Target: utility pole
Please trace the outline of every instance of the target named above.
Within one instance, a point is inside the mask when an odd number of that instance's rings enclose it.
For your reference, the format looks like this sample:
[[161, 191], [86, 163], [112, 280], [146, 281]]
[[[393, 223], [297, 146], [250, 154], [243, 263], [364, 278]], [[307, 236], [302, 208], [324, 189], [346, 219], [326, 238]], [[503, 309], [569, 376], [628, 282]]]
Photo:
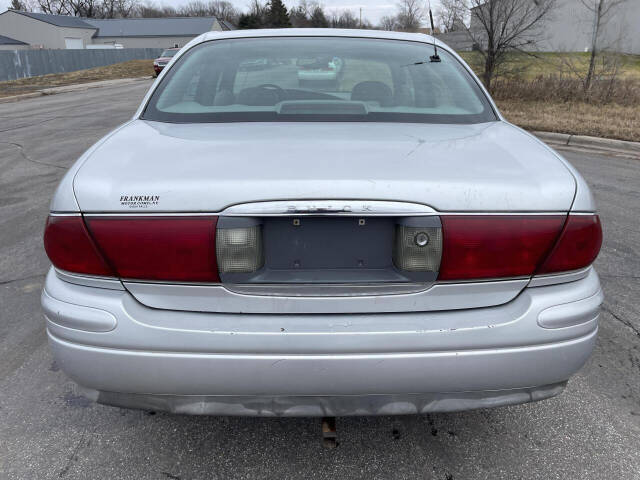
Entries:
[[362, 29], [362, 7], [360, 7], [359, 10], [360, 14], [359, 19], [359, 28]]

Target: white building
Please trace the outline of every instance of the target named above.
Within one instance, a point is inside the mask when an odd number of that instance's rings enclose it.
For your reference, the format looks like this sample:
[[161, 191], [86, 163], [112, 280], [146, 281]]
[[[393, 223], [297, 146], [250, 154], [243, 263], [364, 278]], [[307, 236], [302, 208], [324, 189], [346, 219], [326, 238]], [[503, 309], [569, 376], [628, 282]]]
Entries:
[[181, 47], [194, 37], [211, 30], [228, 30], [233, 28], [230, 24], [214, 17], [139, 18], [123, 19], [91, 19], [62, 15], [53, 15], [13, 10], [8, 10], [0, 14], [0, 35], [17, 42], [22, 45], [26, 44], [33, 48], [62, 49], [82, 49], [90, 45], [106, 45], [119, 44], [126, 48], [158, 48]]
[[29, 48], [29, 44], [6, 36], [0, 35], [0, 50], [20, 50]]
[[[556, 0], [556, 5], [546, 20], [533, 35], [536, 41], [532, 48], [537, 50], [548, 51], [582, 52], [591, 50], [594, 28], [594, 12], [585, 6], [581, 0]], [[608, 49], [620, 52], [640, 55], [640, 0], [627, 0], [621, 4], [611, 9], [609, 14], [603, 20], [598, 35], [597, 48], [602, 49]], [[439, 35], [440, 39], [457, 50], [471, 50], [474, 43], [464, 27], [456, 31]], [[477, 39], [482, 37], [482, 29], [477, 18], [472, 11], [470, 23], [470, 31], [475, 32], [473, 37]], [[596, 0], [585, 0], [591, 4], [595, 4]], [[535, 0], [520, 0], [531, 2]]]
[[[579, 0], [557, 0], [557, 7], [545, 25], [543, 39], [540, 45], [541, 49], [551, 51], [589, 51], [591, 47], [594, 29], [594, 13], [590, 10]], [[603, 18], [604, 23], [600, 27], [597, 44], [599, 49], [609, 49], [625, 53], [640, 54], [640, 0], [629, 0], [611, 9], [609, 15]], [[595, 4], [595, 0], [590, 0], [590, 4]]]

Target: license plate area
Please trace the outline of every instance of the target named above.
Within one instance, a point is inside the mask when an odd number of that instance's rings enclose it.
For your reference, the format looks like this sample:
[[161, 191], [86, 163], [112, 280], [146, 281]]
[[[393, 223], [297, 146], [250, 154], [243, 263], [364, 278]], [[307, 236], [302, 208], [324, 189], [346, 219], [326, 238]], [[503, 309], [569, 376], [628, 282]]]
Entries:
[[404, 281], [403, 277], [393, 270], [392, 259], [393, 236], [395, 224], [392, 218], [360, 217], [284, 217], [280, 218], [266, 218], [263, 222], [263, 233], [265, 252], [265, 267], [270, 274], [268, 279], [277, 283], [362, 283]]
[[[436, 279], [437, 272], [405, 272], [395, 267], [393, 256], [397, 228], [402, 217], [356, 216], [277, 216], [259, 218], [253, 217], [252, 222], [260, 224], [264, 262], [258, 271], [247, 273], [220, 273], [224, 284], [333, 285], [338, 284], [365, 285], [428, 283]], [[224, 226], [225, 220], [219, 223], [219, 228]]]

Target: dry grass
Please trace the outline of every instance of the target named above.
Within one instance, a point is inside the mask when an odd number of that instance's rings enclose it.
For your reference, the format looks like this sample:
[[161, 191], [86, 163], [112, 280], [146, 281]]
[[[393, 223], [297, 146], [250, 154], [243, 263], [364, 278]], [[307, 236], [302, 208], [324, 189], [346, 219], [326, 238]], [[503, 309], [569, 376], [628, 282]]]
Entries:
[[595, 83], [590, 91], [586, 94], [580, 80], [558, 75], [547, 75], [528, 80], [520, 78], [512, 79], [499, 79], [493, 86], [493, 96], [504, 115], [512, 122], [527, 129], [611, 138], [632, 141], [640, 141], [640, 80], [630, 78], [601, 80]]
[[14, 95], [33, 92], [40, 89], [105, 80], [151, 76], [154, 74], [153, 65], [153, 60], [133, 60], [116, 64], [71, 72], [32, 77], [12, 81], [0, 82], [0, 97], [4, 97]]
[[631, 141], [640, 141], [640, 109], [638, 105], [624, 106], [615, 104], [603, 105], [596, 105], [583, 102], [554, 102], [507, 100], [498, 100], [497, 104], [501, 111], [509, 121], [529, 130], [545, 131], [610, 138]]
[[625, 106], [635, 105], [640, 107], [640, 81], [633, 79], [622, 79], [614, 77], [595, 81], [590, 89], [586, 92], [581, 80], [563, 75], [552, 75], [540, 76], [530, 80], [520, 78], [512, 79], [498, 79], [492, 85], [492, 96], [497, 100], [510, 100], [552, 102], [582, 102], [600, 105], [615, 104]]
[[[584, 76], [588, 66], [589, 53], [540, 53], [535, 56], [524, 54], [513, 54], [509, 56], [498, 77], [492, 84], [492, 95], [504, 115], [512, 122], [526, 129], [602, 137], [632, 141], [640, 141], [640, 57], [628, 55], [617, 56], [618, 67], [616, 75], [601, 75], [589, 91], [585, 92], [580, 76]], [[463, 53], [465, 59], [478, 74], [482, 71], [481, 57], [477, 52]], [[601, 62], [613, 60], [609, 58], [598, 58]], [[605, 71], [604, 65], [599, 64], [600, 71]]]

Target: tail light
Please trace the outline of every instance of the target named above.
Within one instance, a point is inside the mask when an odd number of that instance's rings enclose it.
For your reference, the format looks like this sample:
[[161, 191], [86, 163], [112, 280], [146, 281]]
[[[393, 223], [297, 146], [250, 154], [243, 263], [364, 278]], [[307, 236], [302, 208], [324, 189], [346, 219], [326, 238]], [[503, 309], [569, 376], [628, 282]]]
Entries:
[[595, 261], [602, 245], [602, 229], [598, 215], [569, 215], [559, 240], [546, 260], [536, 273], [545, 274], [574, 270], [586, 267]]
[[166, 281], [205, 282], [219, 282], [215, 249], [215, 230], [217, 217], [93, 217], [71, 216], [50, 216], [47, 221], [44, 237], [44, 243], [47, 254], [55, 267], [70, 272], [91, 275], [116, 276], [131, 279]]
[[98, 217], [86, 217], [88, 229], [107, 260], [113, 267], [117, 276], [122, 278], [165, 281], [206, 282], [219, 282], [215, 250], [215, 229], [217, 217]]
[[[219, 267], [222, 277], [258, 271], [265, 264], [260, 221], [221, 219], [214, 216], [93, 216], [79, 216], [50, 216], [47, 221], [44, 238], [45, 251], [56, 268], [75, 273], [155, 281], [220, 282]], [[404, 221], [397, 224], [393, 252], [393, 264], [410, 278], [426, 278], [450, 281], [516, 277], [555, 273], [580, 269], [589, 266], [596, 258], [602, 243], [601, 225], [597, 215], [444, 215], [430, 223], [422, 218], [419, 225], [414, 221]]]
[[463, 280], [522, 276], [531, 275], [544, 257], [551, 249], [563, 226], [565, 216], [446, 216], [442, 217], [444, 244], [439, 280]]
[[44, 235], [44, 245], [46, 253], [54, 266], [59, 269], [80, 274], [110, 276], [114, 276], [114, 272], [107, 264], [95, 245], [88, 233], [82, 217], [78, 216], [49, 216], [46, 223]]
[[597, 215], [554, 215], [550, 216], [518, 215], [499, 216], [441, 216], [443, 228], [443, 253], [438, 279], [443, 280], [465, 280], [529, 276], [535, 273], [553, 273], [578, 269], [590, 265], [596, 257], [600, 247], [602, 236]]

